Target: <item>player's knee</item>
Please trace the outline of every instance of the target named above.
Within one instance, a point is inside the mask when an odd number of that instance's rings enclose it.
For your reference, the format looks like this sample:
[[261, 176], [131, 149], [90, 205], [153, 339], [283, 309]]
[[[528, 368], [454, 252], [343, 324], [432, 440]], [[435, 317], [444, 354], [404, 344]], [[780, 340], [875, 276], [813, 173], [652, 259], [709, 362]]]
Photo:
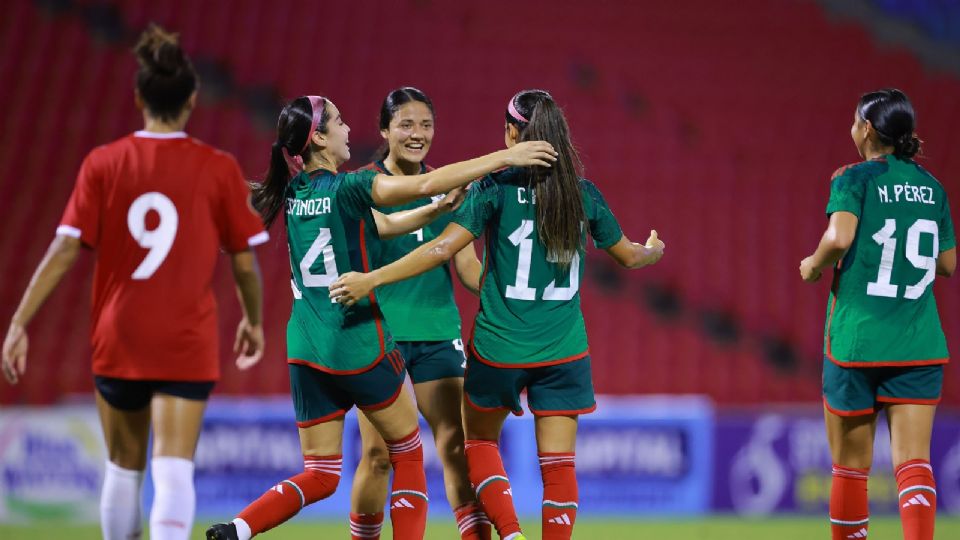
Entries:
[[304, 497], [304, 504], [305, 506], [324, 499], [332, 495], [337, 489], [340, 479], [340, 475], [321, 470], [311, 469], [306, 469], [305, 474], [297, 477], [296, 482]]
[[117, 447], [108, 449], [108, 458], [110, 462], [124, 469], [142, 471], [146, 469], [147, 453], [146, 448], [139, 448], [134, 445], [130, 447]]
[[392, 469], [392, 465], [386, 448], [377, 446], [364, 449], [362, 457], [359, 466], [366, 469], [371, 474], [381, 476], [389, 475]]
[[435, 439], [438, 456], [445, 466], [460, 461], [464, 461], [464, 438], [462, 432], [453, 425], [448, 427], [437, 427], [435, 434]]

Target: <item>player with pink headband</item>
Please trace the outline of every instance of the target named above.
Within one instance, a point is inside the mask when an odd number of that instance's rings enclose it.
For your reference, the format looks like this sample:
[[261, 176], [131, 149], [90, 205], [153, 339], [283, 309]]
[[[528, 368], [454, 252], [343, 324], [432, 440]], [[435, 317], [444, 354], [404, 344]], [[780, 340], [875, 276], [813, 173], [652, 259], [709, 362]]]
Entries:
[[581, 177], [581, 166], [562, 111], [549, 93], [541, 90], [523, 90], [511, 98], [506, 110], [505, 143], [509, 149], [529, 140], [548, 140], [558, 151], [558, 161], [549, 169], [507, 169], [490, 174], [472, 186], [463, 204], [442, 234], [399, 260], [367, 274], [343, 274], [331, 288], [331, 297], [347, 305], [355, 305], [375, 288], [415, 276], [444, 263], [477, 238], [485, 237], [484, 267], [480, 287], [480, 308], [469, 345], [464, 387], [465, 451], [470, 479], [482, 508], [503, 540], [519, 540], [523, 537], [513, 503], [513, 492], [503, 466], [498, 443], [504, 421], [509, 414], [523, 414], [519, 395], [526, 389], [528, 406], [535, 418], [535, 430], [543, 483], [542, 520], [544, 540], [569, 540], [577, 515], [578, 495], [575, 471], [575, 452], [578, 417], [596, 409], [585, 325], [580, 308], [579, 284], [583, 281], [587, 232], [597, 246], [626, 268], [637, 268], [658, 262], [665, 248], [654, 230], [644, 245], [633, 243], [625, 236], [596, 185]]
[[[330, 301], [329, 288], [343, 272], [370, 271], [372, 261], [380, 260], [381, 240], [413, 232], [458, 204], [462, 194], [457, 188], [502, 167], [550, 166], [556, 158], [550, 143], [534, 141], [417, 175], [386, 175], [374, 170], [336, 172], [350, 158], [349, 131], [334, 103], [318, 95], [296, 98], [281, 111], [266, 178], [254, 191], [253, 202], [268, 228], [283, 210], [290, 258], [293, 305], [287, 329], [287, 352], [291, 389], [304, 459], [304, 472], [276, 484], [229, 523], [216, 524], [207, 531], [207, 539], [247, 540], [288, 520], [306, 506], [334, 494], [341, 475], [344, 414], [354, 406], [361, 408], [386, 443], [394, 474], [390, 504], [395, 539], [423, 539], [427, 514], [427, 497], [417, 411], [410, 395], [401, 391], [406, 374], [403, 359], [392, 338], [375, 295], [369, 295], [348, 307]], [[398, 205], [454, 190], [444, 199], [410, 211], [382, 214], [372, 208]]]

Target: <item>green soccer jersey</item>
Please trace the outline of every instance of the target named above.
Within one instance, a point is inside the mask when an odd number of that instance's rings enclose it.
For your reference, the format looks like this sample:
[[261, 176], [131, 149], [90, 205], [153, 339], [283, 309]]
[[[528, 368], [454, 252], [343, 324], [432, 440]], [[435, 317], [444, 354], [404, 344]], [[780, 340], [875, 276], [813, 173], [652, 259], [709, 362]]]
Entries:
[[321, 170], [310, 174], [302, 173], [291, 180], [286, 192], [285, 210], [294, 299], [287, 331], [288, 360], [293, 363], [304, 363], [324, 371], [346, 373], [363, 370], [376, 362], [386, 353], [394, 349], [394, 344], [373, 295], [348, 308], [329, 299], [329, 286], [342, 274], [350, 271], [367, 272], [372, 269], [371, 261], [378, 260], [380, 244], [371, 210], [374, 204], [370, 193], [376, 171], [362, 171], [336, 174]]
[[[455, 301], [449, 265], [446, 264], [425, 273], [400, 282], [378, 288], [376, 293], [385, 317], [396, 341], [447, 341], [461, 338], [460, 316]], [[423, 228], [412, 233], [381, 242], [381, 255], [375, 266], [384, 266], [397, 260], [438, 236], [451, 221], [450, 215], [445, 215]], [[387, 214], [399, 211], [418, 208], [432, 203], [432, 198], [424, 198], [401, 206], [377, 208], [380, 212]], [[362, 169], [373, 170], [383, 174], [391, 174], [381, 160]], [[421, 165], [421, 173], [427, 172], [427, 167]]]
[[913, 161], [887, 156], [843, 168], [833, 176], [827, 214], [843, 211], [855, 214], [859, 220], [854, 243], [838, 265], [828, 303], [825, 330], [825, 354], [832, 360], [848, 366], [915, 365], [946, 363], [948, 358], [946, 342], [940, 323], [932, 288], [938, 254], [955, 246], [955, 237], [946, 193], [938, 181]]
[[[583, 279], [585, 250], [581, 247], [568, 268], [548, 261], [545, 247], [538, 238], [534, 190], [525, 184], [523, 172], [519, 169], [507, 169], [488, 176], [471, 187], [463, 204], [453, 219], [476, 237], [485, 233], [484, 272], [481, 284], [481, 307], [476, 319], [471, 345], [484, 362], [510, 367], [546, 365], [575, 360], [587, 354], [588, 346], [584, 322], [580, 307], [579, 286]], [[622, 231], [598, 189], [589, 181], [581, 179], [580, 186], [588, 228], [596, 247], [606, 250], [622, 238]]]

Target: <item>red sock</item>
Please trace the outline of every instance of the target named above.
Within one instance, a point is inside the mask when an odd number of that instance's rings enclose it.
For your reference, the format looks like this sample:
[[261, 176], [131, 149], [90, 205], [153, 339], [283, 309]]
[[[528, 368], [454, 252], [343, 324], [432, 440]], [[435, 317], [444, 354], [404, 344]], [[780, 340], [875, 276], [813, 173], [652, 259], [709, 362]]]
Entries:
[[867, 537], [869, 521], [868, 494], [867, 487], [869, 469], [855, 469], [833, 465], [832, 482], [830, 501], [830, 516], [832, 536], [832, 540], [840, 540], [863, 539]]
[[273, 528], [294, 516], [304, 507], [332, 495], [335, 491], [340, 479], [342, 460], [341, 454], [333, 456], [305, 456], [305, 471], [276, 485], [247, 507], [238, 515], [250, 528], [252, 536]]
[[521, 532], [513, 502], [511, 488], [503, 466], [497, 442], [486, 440], [468, 440], [464, 442], [470, 480], [477, 493], [478, 501], [488, 518], [493, 524], [501, 538]]
[[469, 502], [458, 507], [454, 511], [455, 516], [462, 540], [491, 540], [491, 524], [477, 503], [473, 502]]
[[364, 514], [350, 513], [350, 518], [351, 540], [379, 540], [381, 532], [384, 516], [383, 511], [371, 514]]
[[934, 531], [937, 495], [935, 482], [931, 465], [927, 460], [916, 459], [907, 461], [896, 468], [896, 478], [898, 487], [901, 522], [905, 540], [932, 540], [934, 536]]
[[544, 488], [543, 495], [542, 512], [543, 540], [570, 540], [578, 506], [578, 489], [575, 471], [575, 453], [539, 453], [539, 459]]
[[390, 516], [393, 527], [394, 539], [422, 539], [425, 531], [428, 506], [422, 448], [419, 427], [409, 435], [399, 440], [386, 442], [394, 473], [390, 503]]

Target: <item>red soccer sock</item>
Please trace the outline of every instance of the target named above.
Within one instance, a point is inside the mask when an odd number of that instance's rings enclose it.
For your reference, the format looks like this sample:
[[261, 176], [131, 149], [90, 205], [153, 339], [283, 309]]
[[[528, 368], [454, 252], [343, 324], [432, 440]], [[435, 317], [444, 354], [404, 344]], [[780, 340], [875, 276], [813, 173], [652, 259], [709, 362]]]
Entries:
[[454, 513], [462, 540], [491, 540], [491, 524], [477, 503], [473, 502], [469, 502], [462, 505], [455, 509]]
[[868, 495], [867, 486], [869, 469], [854, 469], [834, 465], [830, 501], [830, 517], [832, 536], [832, 540], [840, 540], [863, 539], [867, 537], [869, 521]]
[[422, 448], [419, 427], [409, 435], [399, 440], [386, 442], [394, 473], [390, 503], [390, 513], [395, 539], [422, 539], [425, 531], [428, 506]]
[[902, 527], [904, 535], [904, 540], [932, 540], [934, 536], [934, 531], [937, 495], [935, 482], [931, 465], [927, 460], [916, 459], [905, 462], [896, 468], [896, 477], [899, 494], [899, 502]]
[[575, 471], [575, 453], [539, 453], [539, 459], [544, 489], [543, 493], [542, 512], [543, 540], [570, 540], [578, 506], [578, 489]]
[[464, 442], [470, 480], [477, 493], [478, 501], [488, 518], [493, 524], [501, 538], [521, 532], [513, 502], [511, 488], [503, 466], [497, 442], [486, 440], [468, 440]]
[[342, 455], [333, 456], [305, 456], [305, 471], [276, 485], [247, 507], [237, 516], [249, 526], [252, 536], [273, 528], [297, 514], [303, 507], [328, 497], [334, 493], [339, 482], [342, 463]]
[[384, 516], [383, 512], [376, 512], [378, 513], [365, 514], [350, 513], [350, 518], [351, 540], [379, 540], [381, 532]]

